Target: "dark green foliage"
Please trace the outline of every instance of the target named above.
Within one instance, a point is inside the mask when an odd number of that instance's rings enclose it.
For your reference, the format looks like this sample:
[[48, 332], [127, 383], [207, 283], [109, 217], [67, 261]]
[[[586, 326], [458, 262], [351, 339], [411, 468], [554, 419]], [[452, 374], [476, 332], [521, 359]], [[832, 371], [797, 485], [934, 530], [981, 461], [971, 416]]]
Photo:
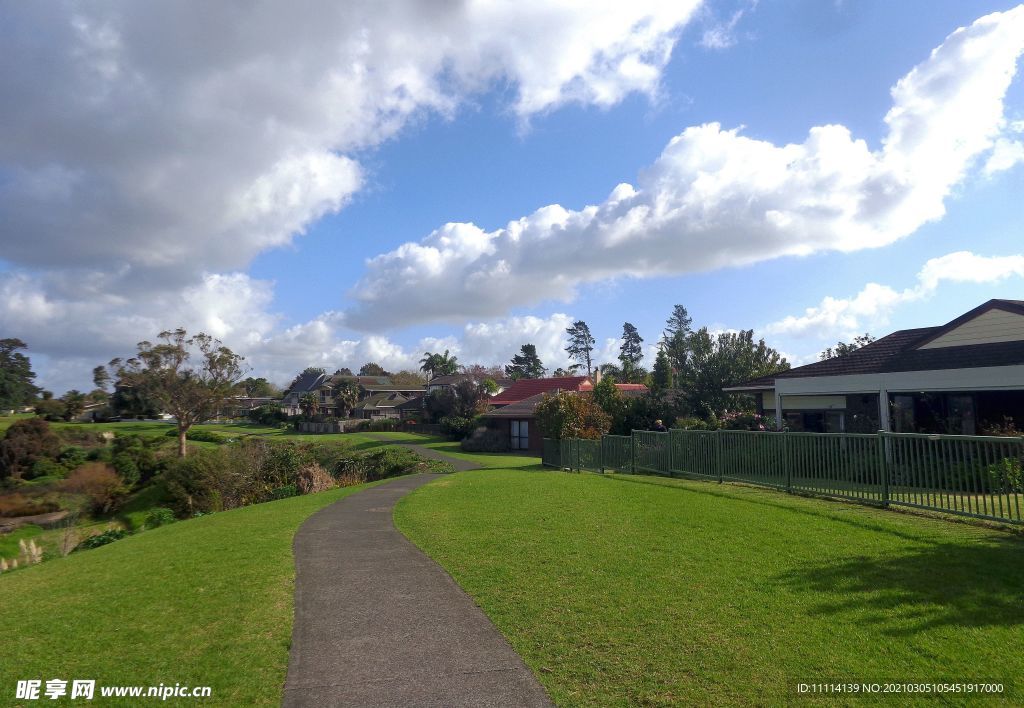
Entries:
[[161, 454], [161, 448], [166, 446], [166, 441], [160, 438], [130, 434], [125, 436], [119, 434], [113, 440], [109, 453], [109, 458], [112, 465], [128, 486], [134, 485], [140, 481], [146, 482], [165, 468], [169, 462], [170, 451], [165, 449]]
[[455, 440], [461, 440], [471, 434], [478, 425], [475, 419], [456, 415], [450, 415], [440, 419], [440, 425], [441, 433], [450, 439]]
[[477, 427], [470, 436], [461, 441], [461, 449], [467, 452], [489, 452], [494, 453], [501, 452], [505, 452], [509, 450], [509, 437], [498, 430], [480, 427]]
[[65, 470], [70, 471], [75, 469], [86, 462], [88, 459], [88, 453], [82, 447], [75, 446], [64, 447], [57, 460]]
[[445, 350], [444, 354], [438, 354], [425, 351], [424, 358], [420, 360], [421, 369], [429, 378], [433, 378], [437, 376], [450, 375], [456, 374], [459, 369], [459, 365], [455, 356], [449, 354], [449, 350]]
[[64, 406], [63, 417], [64, 421], [69, 421], [75, 418], [83, 412], [87, 400], [86, 396], [77, 390], [73, 389], [68, 391], [61, 397], [60, 402]]
[[629, 435], [632, 430], [653, 430], [656, 419], [665, 422], [674, 420], [678, 414], [677, 406], [673, 402], [662, 400], [654, 396], [645, 396], [637, 398], [624, 399], [624, 405], [621, 413], [613, 422], [610, 434], [619, 435]]
[[102, 533], [91, 536], [80, 543], [75, 547], [75, 551], [92, 549], [100, 547], [129, 536], [129, 532], [121, 529], [111, 529]]
[[251, 410], [248, 415], [253, 422], [263, 425], [270, 426], [279, 425], [287, 421], [287, 416], [280, 408], [280, 406], [272, 404], [267, 404]]
[[657, 394], [663, 392], [672, 387], [672, 372], [670, 363], [667, 355], [664, 349], [660, 349], [657, 355], [653, 372], [652, 383], [651, 389]]
[[640, 336], [635, 326], [626, 321], [623, 326], [622, 341], [618, 358], [620, 362], [620, 369], [623, 381], [627, 383], [640, 383], [646, 374], [640, 365], [643, 357], [642, 344], [643, 340]]
[[25, 479], [30, 479], [37, 480], [40, 478], [47, 477], [57, 479], [63, 478], [67, 473], [68, 469], [54, 459], [46, 457], [36, 460], [32, 466], [30, 474], [24, 476]]
[[164, 507], [157, 507], [150, 510], [146, 515], [144, 525], [148, 529], [152, 529], [172, 523], [176, 520], [172, 510]]
[[260, 397], [271, 397], [279, 394], [278, 389], [265, 378], [261, 377], [257, 378], [252, 377], [248, 377], [238, 384], [238, 389], [246, 396], [251, 398]]
[[825, 360], [847, 355], [860, 348], [875, 341], [875, 337], [867, 333], [854, 337], [853, 342], [847, 343], [840, 341], [833, 347], [829, 347], [818, 355], [820, 360]]
[[64, 421], [65, 417], [66, 407], [60, 400], [51, 399], [40, 399], [35, 403], [34, 410], [36, 415], [50, 422]]
[[[186, 439], [191, 441], [212, 443], [219, 444], [223, 444], [229, 441], [229, 438], [221, 434], [212, 431], [200, 429], [190, 429], [186, 434]], [[172, 429], [165, 432], [166, 437], [172, 437], [177, 438], [178, 433], [176, 429]]]
[[737, 396], [726, 393], [722, 389], [759, 377], [774, 374], [789, 368], [788, 362], [775, 350], [767, 346], [763, 339], [754, 341], [752, 329], [736, 333], [726, 332], [713, 337], [705, 326], [689, 337], [689, 353], [686, 366], [680, 377], [680, 386], [685, 392], [690, 412], [705, 417], [728, 410], [748, 408], [752, 406], [751, 398], [744, 396]]
[[124, 453], [113, 455], [111, 462], [112, 466], [126, 486], [130, 488], [134, 486], [139, 480], [141, 475], [138, 467], [135, 461], [131, 455]]
[[582, 320], [578, 320], [565, 331], [569, 336], [569, 343], [565, 350], [570, 357], [584, 367], [587, 375], [592, 374], [592, 354], [596, 341], [592, 335], [586, 322]]
[[369, 430], [374, 431], [394, 431], [400, 426], [400, 422], [398, 419], [390, 418], [378, 418], [370, 420]]
[[61, 452], [60, 439], [51, 431], [47, 422], [37, 417], [17, 421], [10, 426], [0, 444], [0, 479], [9, 477], [19, 479], [25, 476], [31, 476], [32, 467], [38, 460], [46, 458], [55, 460]]
[[520, 353], [513, 357], [510, 364], [505, 367], [505, 374], [514, 380], [543, 378], [547, 370], [543, 365], [537, 354], [535, 345], [527, 343], [522, 345]]
[[111, 381], [111, 377], [107, 367], [100, 365], [93, 369], [93, 381], [96, 388], [104, 392]]
[[458, 403], [455, 392], [450, 387], [446, 387], [435, 390], [424, 398], [424, 409], [428, 416], [429, 420], [438, 421], [443, 418], [454, 414]]
[[27, 345], [21, 340], [13, 338], [0, 339], [0, 409], [17, 409], [32, 402], [39, 390], [34, 384], [35, 374], [32, 370], [29, 358], [18, 350], [26, 349]]
[[389, 372], [379, 365], [372, 362], [370, 362], [363, 365], [359, 370], [358, 375], [363, 376], [388, 376]]
[[299, 495], [298, 487], [294, 484], [290, 484], [271, 490], [269, 497], [270, 500], [277, 500], [292, 497]]
[[673, 308], [673, 313], [667, 322], [662, 341], [662, 348], [668, 358], [670, 370], [674, 375], [671, 387], [676, 387], [675, 376], [684, 370], [687, 364], [689, 345], [689, 338], [692, 333], [691, 325], [692, 319], [684, 306], [678, 304]]

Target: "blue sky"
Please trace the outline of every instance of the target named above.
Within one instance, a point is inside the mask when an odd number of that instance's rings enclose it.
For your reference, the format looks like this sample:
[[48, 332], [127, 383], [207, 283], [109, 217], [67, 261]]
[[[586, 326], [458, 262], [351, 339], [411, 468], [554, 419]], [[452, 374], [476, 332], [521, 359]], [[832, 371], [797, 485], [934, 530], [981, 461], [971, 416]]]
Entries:
[[[464, 363], [504, 363], [523, 342], [535, 341], [551, 367], [563, 364], [559, 334], [568, 319], [584, 318], [609, 355], [627, 319], [653, 344], [674, 304], [685, 304], [699, 326], [753, 329], [800, 364], [839, 338], [944, 322], [991, 297], [1024, 298], [1024, 206], [1024, 81], [978, 89], [1002, 111], [997, 121], [975, 100], [947, 100], [933, 114], [924, 109], [903, 132], [907, 155], [920, 138], [930, 150], [882, 191], [907, 193], [882, 215], [822, 217], [820, 210], [844, 210], [894, 171], [863, 160], [864, 176], [829, 204], [801, 210], [838, 178], [815, 173], [816, 164], [847, 153], [844, 139], [821, 148], [804, 144], [814, 126], [841, 125], [875, 157], [883, 154], [894, 85], [920, 64], [937, 77], [909, 88], [911, 112], [957, 82], [960, 97], [998, 71], [1018, 72], [1020, 10], [998, 21], [1011, 29], [974, 29], [985, 56], [931, 54], [953, 32], [990, 13], [1014, 10], [1013, 2], [707, 2], [666, 15], [663, 4], [649, 2], [618, 28], [590, 24], [598, 7], [567, 4], [565, 37], [543, 42], [547, 8], [524, 4], [521, 17], [447, 15], [399, 50], [373, 48], [359, 60], [386, 78], [332, 85], [324, 76], [355, 76], [334, 43], [362, 28], [371, 43], [422, 30], [415, 3], [395, 2], [387, 23], [353, 13], [314, 25], [258, 16], [219, 47], [216, 25], [237, 26], [228, 12], [199, 29], [186, 11], [132, 9], [98, 3], [93, 15], [6, 9], [11, 61], [0, 76], [0, 104], [21, 106], [25, 114], [0, 142], [0, 206], [12, 216], [0, 228], [0, 288], [8, 297], [0, 331], [26, 340], [44, 386], [86, 388], [94, 364], [130, 352], [134, 342], [180, 324], [213, 332], [247, 356], [253, 371], [283, 382], [304, 365], [357, 367], [370, 357], [393, 369], [413, 366], [425, 348], [452, 348]], [[636, 188], [623, 201], [633, 219], [662, 203], [694, 209], [691, 163], [713, 148], [736, 161], [701, 213], [627, 226], [627, 210], [608, 197], [620, 182]], [[947, 136], [984, 142], [927, 195], [918, 185], [960, 158], [941, 155]], [[471, 224], [447, 257], [408, 250], [447, 224]], [[92, 61], [94, 84], [63, 104], [52, 95], [82, 76], [71, 60], [84, 54]], [[768, 188], [782, 145], [803, 145], [807, 160]], [[524, 255], [500, 229], [523, 218], [540, 240]], [[765, 213], [789, 210], [801, 219], [790, 235]], [[667, 151], [674, 136], [713, 122], [721, 129], [691, 135]], [[561, 205], [554, 226], [532, 214], [546, 205]], [[178, 36], [200, 47], [182, 67]], [[296, 38], [326, 49], [293, 55]], [[745, 175], [742, 164], [764, 158], [765, 171]], [[170, 35], [163, 47], [151, 45], [155, 25]], [[437, 37], [456, 39], [454, 49], [436, 54]], [[988, 171], [999, 140], [1005, 164]], [[582, 210], [591, 204], [604, 209], [593, 223]], [[565, 286], [547, 288], [565, 264]], [[466, 257], [487, 242], [496, 254]], [[557, 70], [583, 55], [582, 69]], [[367, 260], [389, 253], [388, 262], [368, 267]], [[397, 89], [387, 71], [407, 77]], [[635, 245], [616, 243], [622, 228]], [[440, 273], [422, 275], [440, 257]], [[488, 275], [500, 262], [512, 272]], [[37, 61], [52, 52], [54, 69]], [[756, 205], [737, 217], [735, 204]]]

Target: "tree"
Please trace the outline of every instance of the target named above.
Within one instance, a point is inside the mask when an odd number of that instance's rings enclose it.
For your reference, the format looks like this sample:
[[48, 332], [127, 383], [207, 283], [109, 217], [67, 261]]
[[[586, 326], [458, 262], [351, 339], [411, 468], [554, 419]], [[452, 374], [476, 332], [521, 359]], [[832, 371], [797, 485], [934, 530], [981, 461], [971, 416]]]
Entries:
[[34, 385], [35, 374], [32, 370], [29, 358], [17, 350], [27, 349], [27, 345], [19, 339], [14, 338], [0, 339], [0, 409], [16, 409], [31, 403], [40, 390]]
[[145, 393], [176, 419], [179, 445], [178, 453], [181, 458], [187, 454], [186, 435], [191, 426], [211, 419], [231, 395], [244, 373], [242, 364], [243, 358], [209, 335], [199, 333], [190, 337], [183, 328], [159, 333], [156, 345], [145, 340], [139, 343], [137, 355], [123, 362], [115, 360], [110, 364], [115, 368], [119, 380]]
[[358, 373], [361, 376], [375, 376], [380, 377], [389, 376], [389, 373], [384, 368], [377, 364], [372, 362], [368, 362], [361, 367]]
[[403, 370], [391, 375], [392, 384], [399, 386], [404, 386], [422, 388], [423, 382], [421, 376], [415, 372], [407, 370]]
[[789, 363], [775, 350], [767, 346], [762, 338], [754, 342], [752, 330], [736, 332], [725, 332], [713, 337], [705, 326], [691, 335], [687, 364], [680, 378], [691, 411], [704, 417], [718, 415], [728, 408], [740, 408], [749, 405], [749, 399], [737, 397], [724, 392], [723, 388], [736, 385], [751, 379], [772, 375], [789, 368]]
[[636, 383], [647, 374], [640, 366], [643, 357], [642, 344], [643, 340], [640, 336], [635, 326], [626, 321], [623, 326], [622, 341], [618, 358], [621, 365], [622, 378], [628, 383]]
[[568, 377], [577, 375], [579, 365], [573, 365], [567, 368], [560, 367], [556, 368], [552, 374], [553, 377]]
[[456, 400], [454, 414], [466, 418], [472, 418], [482, 413], [486, 409], [489, 396], [487, 389], [482, 382], [476, 383], [470, 380], [464, 380], [457, 383], [453, 388]]
[[421, 365], [421, 369], [426, 375], [428, 380], [432, 379], [438, 376], [451, 375], [458, 373], [459, 369], [458, 358], [450, 354], [448, 349], [442, 354], [425, 352], [424, 358], [420, 360]]
[[537, 354], [535, 345], [529, 343], [522, 345], [520, 354], [514, 356], [510, 364], [505, 367], [505, 374], [513, 380], [542, 378], [547, 371]]
[[279, 390], [265, 378], [261, 377], [258, 378], [248, 377], [239, 383], [238, 387], [242, 394], [249, 398], [266, 397], [273, 397], [279, 395]]
[[460, 372], [469, 376], [476, 380], [480, 380], [488, 378], [497, 380], [505, 377], [503, 366], [499, 365], [486, 366], [479, 364], [460, 365]]
[[358, 402], [361, 394], [359, 385], [353, 380], [349, 379], [347, 380], [343, 379], [337, 385], [335, 392], [335, 402], [339, 410], [339, 415], [343, 411], [345, 412], [343, 417], [349, 417], [352, 410]]
[[555, 439], [572, 438], [598, 439], [610, 429], [611, 420], [607, 413], [598, 405], [590, 395], [583, 395], [573, 392], [561, 392], [556, 394], [545, 394], [541, 402], [537, 404], [534, 415], [539, 429], [544, 436]]
[[0, 441], [0, 479], [10, 477], [18, 480], [26, 474], [30, 474], [34, 464], [41, 459], [56, 459], [62, 450], [59, 438], [51, 431], [47, 422], [39, 418], [29, 418], [14, 422]]
[[308, 392], [300, 397], [299, 402], [299, 407], [302, 411], [303, 415], [309, 420], [318, 414], [320, 410], [320, 404], [319, 395], [314, 392]]
[[61, 402], [64, 407], [63, 417], [65, 421], [69, 421], [73, 419], [83, 412], [86, 401], [86, 396], [77, 390], [73, 389], [65, 393], [61, 398]]
[[851, 343], [846, 343], [839, 341], [834, 347], [830, 347], [819, 354], [819, 359], [823, 361], [826, 360], [849, 354], [875, 341], [877, 339], [868, 333], [855, 337]]
[[107, 387], [111, 381], [111, 377], [107, 367], [100, 365], [94, 368], [92, 372], [93, 376], [93, 381], [96, 388], [101, 390], [106, 391]]
[[352, 376], [354, 375], [350, 368], [346, 367], [342, 367], [335, 372], [333, 376]]
[[664, 349], [660, 349], [657, 354], [654, 366], [651, 389], [656, 393], [661, 393], [672, 387], [673, 380], [671, 367], [668, 356]]
[[586, 322], [582, 320], [578, 320], [565, 331], [569, 336], [569, 343], [565, 350], [570, 357], [577, 361], [579, 365], [584, 366], [588, 376], [593, 372], [591, 357], [596, 341], [592, 335]]
[[666, 353], [673, 378], [673, 384], [675, 384], [675, 376], [685, 368], [689, 346], [688, 342], [692, 332], [691, 326], [692, 320], [684, 306], [677, 304], [666, 324], [661, 343], [661, 348]]

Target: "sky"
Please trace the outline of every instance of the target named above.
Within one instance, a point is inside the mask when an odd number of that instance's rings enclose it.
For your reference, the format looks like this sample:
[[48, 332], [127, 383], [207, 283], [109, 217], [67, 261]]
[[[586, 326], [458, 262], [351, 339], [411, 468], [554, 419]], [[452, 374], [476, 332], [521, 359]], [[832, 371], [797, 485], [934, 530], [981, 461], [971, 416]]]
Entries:
[[565, 328], [583, 318], [598, 341], [597, 362], [615, 361], [624, 321], [637, 326], [650, 358], [675, 303], [713, 331], [751, 329], [798, 366], [841, 339], [945, 323], [992, 297], [1024, 299], [1024, 6], [981, 0], [813, 0], [452, 2], [447, 0], [302, 3], [301, 10], [276, 2], [0, 2], [0, 336], [25, 340], [41, 386], [57, 392], [92, 389], [91, 368], [179, 326], [214, 335], [245, 357], [251, 373], [284, 384], [306, 366], [355, 369], [371, 360], [391, 370], [417, 369], [424, 352], [450, 350], [463, 363], [506, 364], [523, 343], [533, 343], [549, 369], [567, 365]]

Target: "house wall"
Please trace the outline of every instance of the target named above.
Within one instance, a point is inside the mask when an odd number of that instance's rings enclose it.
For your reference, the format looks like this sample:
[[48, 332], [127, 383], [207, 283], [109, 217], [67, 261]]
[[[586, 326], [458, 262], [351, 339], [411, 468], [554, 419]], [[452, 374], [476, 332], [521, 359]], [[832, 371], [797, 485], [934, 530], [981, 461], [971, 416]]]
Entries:
[[[795, 396], [791, 395], [784, 398], [783, 406], [784, 410], [821, 410], [846, 409], [846, 395], [840, 395], [825, 396], [803, 395]], [[776, 396], [774, 392], [766, 392], [762, 394], [763, 411], [774, 412], [776, 404]]]
[[[518, 420], [527, 420], [529, 424], [529, 446], [527, 450], [509, 450], [514, 453], [526, 453], [530, 454], [541, 455], [543, 448], [543, 438], [537, 425], [535, 420], [531, 418], [524, 418]], [[505, 418], [494, 418], [488, 419], [487, 427], [491, 429], [498, 430], [507, 443], [511, 442], [511, 419]]]
[[900, 372], [819, 377], [780, 378], [776, 379], [776, 393], [783, 395], [784, 405], [788, 405], [785, 397], [795, 395], [820, 395], [866, 393], [905, 391], [911, 392], [926, 391], [983, 390], [1024, 390], [1024, 365], [1009, 366], [940, 370]]
[[1024, 316], [998, 309], [992, 309], [964, 323], [950, 331], [920, 347], [920, 349], [929, 349], [1024, 340]]

